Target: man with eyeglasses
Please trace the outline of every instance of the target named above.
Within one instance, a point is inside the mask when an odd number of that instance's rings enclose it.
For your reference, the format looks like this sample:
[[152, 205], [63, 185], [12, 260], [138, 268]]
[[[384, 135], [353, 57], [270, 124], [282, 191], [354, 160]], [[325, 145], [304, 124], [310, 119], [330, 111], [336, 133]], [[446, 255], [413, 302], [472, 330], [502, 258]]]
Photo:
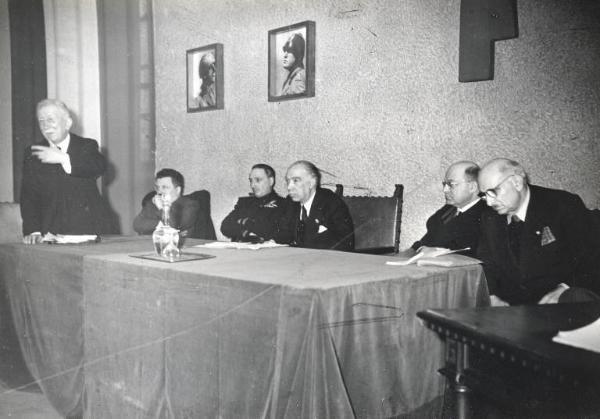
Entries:
[[507, 158], [493, 159], [481, 168], [478, 179], [480, 190], [489, 208], [482, 215], [478, 258], [482, 260], [493, 305], [526, 304], [582, 301], [599, 298], [594, 294], [600, 292], [600, 239], [592, 227], [591, 213], [585, 206], [580, 197], [565, 191], [545, 188], [529, 184], [528, 176], [520, 164]]
[[469, 161], [460, 161], [451, 165], [447, 170], [442, 185], [446, 204], [437, 211], [426, 222], [427, 232], [420, 240], [415, 242], [407, 252], [403, 252], [404, 256], [411, 252], [425, 252], [432, 247], [440, 247], [453, 250], [468, 249], [459, 253], [467, 255], [474, 255], [477, 247], [481, 214], [485, 207], [485, 203], [478, 196], [479, 191], [477, 183], [477, 176], [480, 168], [476, 163]]

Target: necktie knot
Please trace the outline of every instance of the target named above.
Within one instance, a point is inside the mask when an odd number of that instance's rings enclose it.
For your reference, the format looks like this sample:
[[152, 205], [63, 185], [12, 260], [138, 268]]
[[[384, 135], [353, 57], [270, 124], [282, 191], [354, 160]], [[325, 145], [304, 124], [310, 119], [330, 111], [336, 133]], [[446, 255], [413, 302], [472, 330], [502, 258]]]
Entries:
[[459, 213], [458, 208], [454, 207], [452, 207], [443, 215], [442, 216], [442, 223], [445, 224], [449, 222], [456, 217]]

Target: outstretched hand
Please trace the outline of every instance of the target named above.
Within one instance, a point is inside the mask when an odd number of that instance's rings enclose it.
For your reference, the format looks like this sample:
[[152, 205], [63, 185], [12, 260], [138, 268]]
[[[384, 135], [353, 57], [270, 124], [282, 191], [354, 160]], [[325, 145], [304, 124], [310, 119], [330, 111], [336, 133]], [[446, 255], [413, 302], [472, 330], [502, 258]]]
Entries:
[[38, 145], [34, 145], [30, 148], [33, 150], [32, 153], [35, 156], [43, 163], [52, 164], [64, 164], [69, 162], [69, 158], [68, 154], [55, 147], [51, 147]]

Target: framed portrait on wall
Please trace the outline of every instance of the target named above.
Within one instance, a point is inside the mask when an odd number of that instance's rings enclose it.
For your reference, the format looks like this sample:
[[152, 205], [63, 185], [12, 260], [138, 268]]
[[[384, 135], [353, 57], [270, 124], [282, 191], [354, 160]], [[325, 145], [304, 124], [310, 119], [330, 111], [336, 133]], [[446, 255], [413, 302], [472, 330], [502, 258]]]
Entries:
[[223, 45], [218, 43], [192, 49], [186, 51], [187, 85], [187, 112], [199, 112], [209, 110], [224, 109], [224, 104], [223, 97], [224, 93], [223, 72]]
[[315, 93], [315, 21], [306, 21], [268, 31], [268, 98], [270, 102], [302, 98], [314, 97]]

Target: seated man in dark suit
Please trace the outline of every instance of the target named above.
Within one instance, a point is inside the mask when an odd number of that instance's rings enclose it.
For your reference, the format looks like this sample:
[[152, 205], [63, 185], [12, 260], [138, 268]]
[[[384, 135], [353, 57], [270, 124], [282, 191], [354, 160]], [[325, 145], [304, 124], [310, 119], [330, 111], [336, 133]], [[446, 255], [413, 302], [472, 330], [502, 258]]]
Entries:
[[149, 200], [145, 201], [142, 210], [135, 218], [133, 224], [134, 230], [139, 234], [152, 234], [156, 228], [159, 222], [162, 222], [164, 215], [163, 211], [165, 207], [169, 207], [168, 218], [169, 225], [180, 231], [181, 236], [196, 237], [194, 230], [196, 224], [199, 211], [199, 204], [196, 200], [183, 196], [184, 180], [183, 175], [176, 170], [166, 168], [157, 172], [155, 178], [155, 188], [156, 194]]
[[426, 222], [427, 232], [420, 240], [415, 242], [410, 249], [414, 251], [422, 251], [426, 252], [428, 247], [440, 247], [454, 250], [470, 248], [460, 253], [471, 256], [476, 252], [479, 234], [481, 214], [486, 205], [479, 197], [479, 191], [477, 181], [479, 166], [471, 161], [460, 161], [450, 166], [446, 172], [445, 179], [442, 183], [446, 204], [431, 216]]
[[483, 166], [479, 175], [479, 187], [489, 207], [482, 215], [478, 256], [483, 262], [491, 298], [492, 305], [551, 303], [598, 298], [595, 294], [600, 291], [600, 239], [593, 229], [591, 215], [579, 196], [561, 190], [549, 189], [528, 184], [528, 175], [519, 163], [506, 159], [495, 159]]
[[27, 244], [40, 243], [45, 233], [62, 234], [109, 234], [117, 232], [110, 209], [99, 193], [96, 181], [105, 172], [107, 164], [95, 140], [81, 137], [69, 132], [73, 122], [69, 111], [63, 102], [53, 99], [45, 99], [37, 104], [37, 116], [40, 129], [45, 140], [42, 144], [33, 145], [25, 151], [20, 205], [23, 222], [23, 242]]
[[275, 180], [275, 171], [271, 166], [264, 164], [257, 164], [252, 167], [249, 177], [250, 186], [252, 190], [251, 196], [239, 198], [234, 208], [221, 223], [221, 232], [233, 241], [252, 242], [261, 242], [273, 239], [276, 228], [276, 222], [283, 213], [285, 206], [285, 199], [277, 194], [274, 190]]
[[284, 215], [279, 221], [275, 240], [280, 243], [284, 243], [300, 247], [349, 251], [354, 251], [354, 225], [347, 206], [341, 198], [331, 191], [320, 187], [321, 175], [319, 170], [314, 164], [307, 161], [297, 161], [289, 167], [286, 175], [287, 189], [291, 200]]

